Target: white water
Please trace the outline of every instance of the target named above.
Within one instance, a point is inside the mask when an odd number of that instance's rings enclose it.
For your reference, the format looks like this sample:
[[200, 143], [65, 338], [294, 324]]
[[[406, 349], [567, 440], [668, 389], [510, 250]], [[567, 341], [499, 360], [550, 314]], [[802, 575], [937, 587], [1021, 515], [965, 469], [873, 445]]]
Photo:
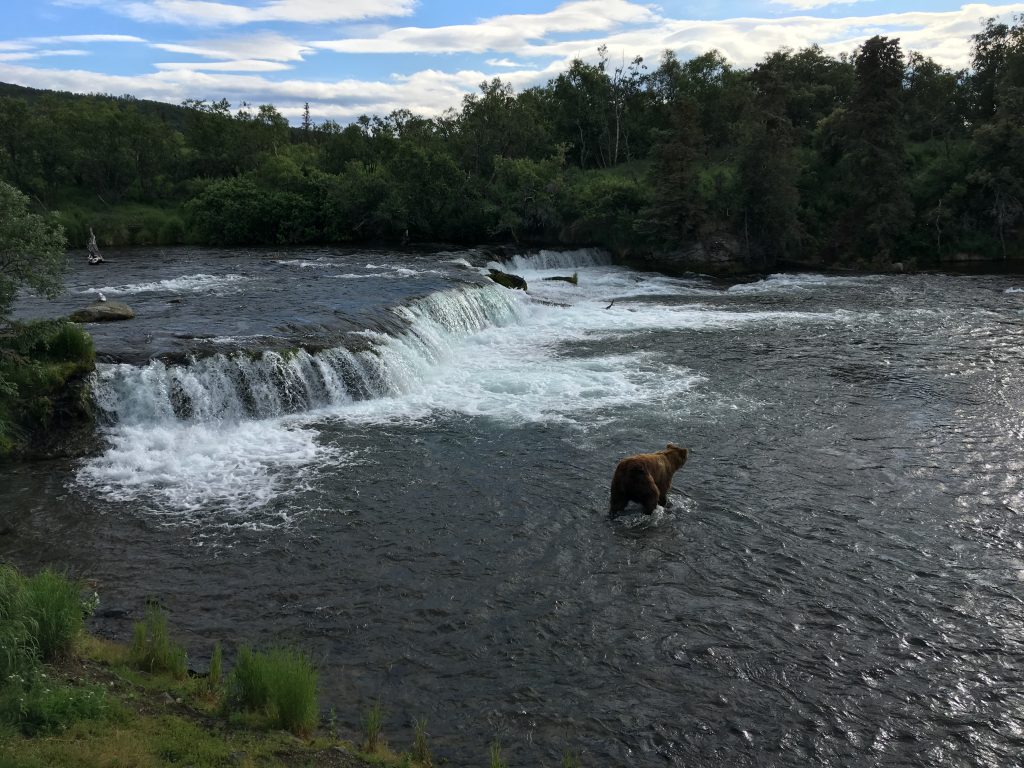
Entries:
[[[705, 281], [642, 275], [602, 263], [602, 254], [587, 250], [567, 253], [547, 252], [514, 260], [515, 270], [529, 281], [531, 295], [494, 286], [453, 288], [393, 310], [407, 330], [391, 335], [365, 330], [371, 348], [356, 352], [341, 347], [312, 354], [307, 352], [217, 355], [186, 365], [100, 366], [96, 399], [113, 423], [107, 434], [111, 448], [82, 467], [77, 479], [113, 499], [135, 501], [174, 520], [199, 518], [218, 508], [244, 521], [249, 512], [303, 491], [317, 471], [353, 460], [320, 443], [317, 425], [335, 419], [366, 424], [437, 418], [453, 413], [509, 423], [544, 422], [589, 428], [615, 416], [616, 409], [647, 405], [668, 413], [684, 413], [705, 383], [699, 361], [668, 359], [637, 342], [656, 332], [850, 321], [849, 313], [797, 313], [710, 307], [694, 301], [723, 294]], [[568, 270], [579, 273], [579, 286], [543, 280]], [[788, 290], [817, 276], [774, 279]], [[592, 353], [580, 352], [581, 345], [622, 338]], [[402, 268], [367, 264], [381, 273]]]
[[201, 273], [158, 281], [124, 285], [84, 289], [82, 293], [121, 295], [168, 291], [173, 292], [190, 292], [194, 293], [222, 291], [227, 288], [237, 288], [239, 284], [250, 279], [242, 275], [232, 274], [217, 276]]

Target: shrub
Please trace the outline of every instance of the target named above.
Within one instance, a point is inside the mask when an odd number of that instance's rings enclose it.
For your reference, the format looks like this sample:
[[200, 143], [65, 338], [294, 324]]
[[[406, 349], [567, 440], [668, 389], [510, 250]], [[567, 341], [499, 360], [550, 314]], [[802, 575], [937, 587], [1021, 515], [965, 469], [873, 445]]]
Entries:
[[25, 587], [28, 614], [34, 620], [38, 653], [45, 662], [68, 653], [83, 627], [83, 610], [80, 594], [82, 586], [48, 569], [25, 581]]
[[317, 674], [310, 660], [302, 651], [279, 648], [262, 653], [243, 647], [240, 651], [229, 680], [229, 706], [264, 712], [273, 727], [279, 727], [297, 734], [306, 734], [314, 728], [318, 720], [317, 695]]
[[133, 635], [129, 650], [129, 658], [132, 664], [144, 671], [153, 672], [166, 672], [179, 679], [184, 679], [187, 675], [186, 649], [171, 640], [168, 633], [166, 616], [160, 606], [152, 602], [147, 605], [144, 620], [133, 625]]

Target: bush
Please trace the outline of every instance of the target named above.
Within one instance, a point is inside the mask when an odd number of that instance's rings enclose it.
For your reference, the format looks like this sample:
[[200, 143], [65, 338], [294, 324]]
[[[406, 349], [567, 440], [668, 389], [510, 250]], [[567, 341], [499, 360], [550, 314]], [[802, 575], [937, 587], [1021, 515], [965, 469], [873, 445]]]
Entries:
[[81, 585], [47, 569], [25, 582], [28, 614], [34, 622], [38, 653], [45, 662], [68, 653], [83, 627], [83, 609], [80, 597]]
[[262, 653], [243, 647], [240, 651], [229, 680], [229, 706], [263, 712], [267, 715], [272, 726], [286, 729], [297, 734], [306, 734], [314, 728], [318, 720], [317, 693], [317, 674], [309, 658], [300, 651], [280, 648]]
[[129, 650], [130, 663], [144, 671], [153, 672], [166, 672], [178, 679], [184, 679], [187, 675], [187, 661], [185, 648], [171, 641], [168, 632], [167, 619], [162, 609], [156, 603], [149, 603], [146, 608], [144, 620], [133, 625], [133, 635]]

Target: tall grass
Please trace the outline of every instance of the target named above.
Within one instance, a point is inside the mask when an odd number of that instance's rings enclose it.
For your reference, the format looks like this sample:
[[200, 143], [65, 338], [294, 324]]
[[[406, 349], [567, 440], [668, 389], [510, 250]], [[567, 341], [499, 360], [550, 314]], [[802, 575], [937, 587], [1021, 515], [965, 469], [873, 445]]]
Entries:
[[208, 679], [208, 687], [211, 692], [217, 691], [221, 687], [222, 681], [223, 655], [221, 642], [216, 640], [211, 658]]
[[375, 753], [382, 744], [381, 736], [385, 712], [379, 698], [367, 712], [363, 720], [364, 739], [363, 746], [363, 750], [371, 754]]
[[152, 602], [147, 605], [143, 621], [134, 623], [132, 640], [129, 649], [129, 660], [135, 666], [147, 672], [166, 672], [178, 679], [184, 679], [187, 675], [187, 660], [185, 648], [173, 642], [169, 636], [166, 615], [158, 605]]
[[48, 569], [31, 578], [25, 584], [29, 614], [36, 626], [37, 651], [45, 662], [70, 653], [74, 642], [83, 629], [84, 619], [80, 584]]
[[29, 613], [29, 602], [25, 587], [25, 579], [11, 567], [0, 565], [0, 687], [15, 677], [22, 677], [35, 668], [38, 658], [37, 651], [36, 626]]
[[415, 762], [422, 766], [428, 767], [433, 765], [431, 755], [427, 743], [426, 719], [419, 718], [414, 721], [414, 741], [412, 751], [412, 757]]
[[490, 768], [508, 768], [508, 764], [503, 761], [501, 753], [501, 746], [499, 740], [494, 740], [490, 746], [490, 760], [489, 764]]
[[240, 650], [229, 680], [229, 706], [264, 712], [273, 727], [279, 727], [297, 734], [308, 734], [318, 723], [318, 676], [311, 662], [303, 652], [291, 649], [277, 648], [261, 654], [243, 646]]
[[104, 690], [96, 687], [73, 688], [51, 680], [41, 668], [41, 663], [69, 653], [82, 630], [85, 610], [80, 597], [80, 585], [53, 571], [45, 570], [31, 578], [24, 577], [11, 567], [0, 565], [0, 723], [16, 728], [27, 735], [63, 729], [76, 720], [102, 716], [109, 710]]

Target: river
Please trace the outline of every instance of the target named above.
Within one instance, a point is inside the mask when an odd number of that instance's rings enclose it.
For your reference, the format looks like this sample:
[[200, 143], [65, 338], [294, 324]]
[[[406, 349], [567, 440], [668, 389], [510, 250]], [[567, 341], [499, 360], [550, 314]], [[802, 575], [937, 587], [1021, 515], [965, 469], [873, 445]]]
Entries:
[[[219, 639], [231, 658], [238, 645], [294, 644], [310, 653], [321, 671], [322, 707], [354, 738], [364, 712], [379, 699], [387, 713], [383, 735], [399, 750], [411, 745], [413, 718], [426, 718], [433, 754], [457, 765], [484, 764], [496, 738], [510, 765], [559, 765], [564, 752], [578, 752], [582, 765], [1007, 766], [1024, 754], [1024, 280], [1018, 277], [773, 275], [740, 285], [630, 271], [589, 250], [522, 255], [501, 266], [529, 280], [529, 295], [490, 284], [480, 252], [169, 250], [112, 252], [103, 267], [76, 265], [57, 304], [22, 300], [19, 316], [64, 313], [103, 293], [136, 309], [135, 321], [92, 327], [101, 361], [96, 387], [107, 448], [95, 457], [2, 467], [1, 557], [29, 570], [48, 564], [97, 581], [102, 601], [95, 631], [126, 640], [148, 596], [158, 597], [199, 670]], [[670, 440], [691, 449], [664, 510], [607, 518], [610, 473], [621, 456], [662, 448]], [[543, 280], [578, 273], [578, 285]]]

